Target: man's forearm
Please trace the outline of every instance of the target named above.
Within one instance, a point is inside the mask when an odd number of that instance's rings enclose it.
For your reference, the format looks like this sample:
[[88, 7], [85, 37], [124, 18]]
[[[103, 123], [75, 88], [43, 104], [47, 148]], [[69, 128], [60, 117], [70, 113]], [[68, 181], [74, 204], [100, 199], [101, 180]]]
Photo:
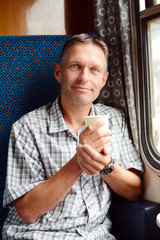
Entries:
[[105, 176], [105, 175], [102, 176], [105, 182], [109, 185], [112, 190], [121, 196], [131, 201], [134, 201], [138, 199], [138, 198], [142, 193], [142, 182], [139, 173], [139, 171], [134, 169], [130, 169], [128, 170], [123, 168], [119, 165], [115, 163], [114, 170], [109, 174]]
[[56, 206], [66, 195], [70, 190], [82, 173], [82, 171], [77, 163], [76, 154], [66, 165], [61, 168], [59, 172], [58, 172], [53, 176], [44, 182], [40, 184], [24, 195], [18, 199], [16, 200], [15, 204], [18, 212], [21, 218], [25, 221], [29, 223], [33, 223], [34, 222], [40, 217]]

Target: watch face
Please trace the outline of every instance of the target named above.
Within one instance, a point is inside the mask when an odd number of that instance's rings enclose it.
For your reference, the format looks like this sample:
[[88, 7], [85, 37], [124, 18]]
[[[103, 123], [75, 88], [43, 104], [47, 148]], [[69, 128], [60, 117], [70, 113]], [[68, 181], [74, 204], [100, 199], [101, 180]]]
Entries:
[[113, 170], [113, 168], [111, 167], [109, 168], [105, 170], [104, 170], [106, 174], [108, 174], [112, 172]]
[[105, 175], [107, 175], [112, 172], [114, 168], [114, 164], [112, 163], [110, 164], [105, 167], [104, 168], [101, 172], [100, 170], [100, 174]]

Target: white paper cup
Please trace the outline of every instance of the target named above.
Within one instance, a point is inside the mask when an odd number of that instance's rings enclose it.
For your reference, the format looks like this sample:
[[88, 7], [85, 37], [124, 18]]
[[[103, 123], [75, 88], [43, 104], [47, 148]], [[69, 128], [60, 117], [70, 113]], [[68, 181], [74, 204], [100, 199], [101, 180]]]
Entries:
[[91, 124], [96, 121], [101, 120], [103, 120], [105, 123], [105, 125], [108, 129], [109, 127], [109, 120], [108, 115], [94, 115], [92, 116], [84, 116], [84, 121], [86, 126], [90, 125]]

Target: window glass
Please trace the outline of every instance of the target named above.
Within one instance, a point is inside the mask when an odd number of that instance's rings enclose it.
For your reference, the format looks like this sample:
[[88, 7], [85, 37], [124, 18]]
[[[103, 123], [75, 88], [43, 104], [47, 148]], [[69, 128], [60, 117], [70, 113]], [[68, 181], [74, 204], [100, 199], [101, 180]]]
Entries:
[[151, 96], [151, 113], [152, 133], [152, 137], [154, 145], [157, 151], [160, 153], [160, 17], [155, 19], [154, 19], [147, 22], [148, 45], [149, 53], [149, 66], [150, 76]]
[[159, 4], [160, 4], [160, 0], [139, 0], [139, 10], [142, 11], [149, 7], [155, 6]]
[[139, 10], [142, 11], [146, 9], [146, 4], [145, 0], [139, 0]]
[[153, 5], [155, 5], [160, 4], [160, 0], [153, 0]]

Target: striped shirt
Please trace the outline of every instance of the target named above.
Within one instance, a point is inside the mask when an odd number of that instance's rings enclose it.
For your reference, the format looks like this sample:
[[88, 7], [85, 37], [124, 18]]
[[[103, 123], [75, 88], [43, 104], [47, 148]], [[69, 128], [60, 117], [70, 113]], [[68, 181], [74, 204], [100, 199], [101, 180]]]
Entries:
[[[9, 213], [3, 228], [3, 239], [15, 239], [24, 240], [22, 239], [49, 240], [53, 239], [58, 240], [77, 240], [75, 239], [98, 240], [104, 239], [113, 240], [116, 238], [109, 233], [111, 227], [111, 223], [108, 212], [111, 202], [111, 190], [99, 173], [93, 176], [87, 175], [84, 171], [82, 174], [62, 201], [54, 208], [38, 219], [35, 223], [29, 224], [23, 221], [19, 216], [14, 205], [14, 201], [32, 189], [39, 184], [45, 181], [52, 176], [74, 156], [79, 140], [80, 133], [84, 130], [85, 126], [81, 127], [77, 135], [71, 132], [66, 125], [61, 112], [57, 98], [54, 103], [50, 103], [25, 115], [13, 125], [11, 131], [8, 155], [7, 176], [3, 202], [5, 206], [9, 207]], [[99, 104], [92, 104], [91, 115], [108, 115], [110, 120], [110, 128], [112, 132], [112, 158], [119, 164], [126, 169], [133, 168], [142, 171], [142, 163], [130, 139], [124, 117], [118, 110]]]

